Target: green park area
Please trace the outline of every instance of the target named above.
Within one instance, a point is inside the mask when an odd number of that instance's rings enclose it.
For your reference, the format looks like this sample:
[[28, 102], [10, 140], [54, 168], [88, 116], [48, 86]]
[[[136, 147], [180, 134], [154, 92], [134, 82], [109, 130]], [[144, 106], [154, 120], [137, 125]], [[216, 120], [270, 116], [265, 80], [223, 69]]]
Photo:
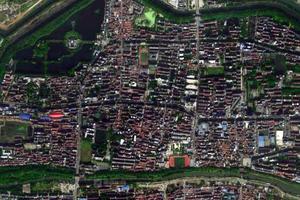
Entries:
[[224, 67], [220, 66], [222, 67], [207, 67], [204, 71], [204, 75], [207, 76], [217, 76], [224, 75]]
[[140, 27], [145, 27], [154, 28], [155, 26], [157, 14], [153, 9], [149, 8], [145, 8], [141, 16], [137, 17], [135, 21], [135, 24]]
[[71, 50], [75, 50], [79, 48], [81, 44], [81, 35], [77, 32], [73, 30], [68, 32], [67, 32], [64, 37], [64, 43], [67, 48]]
[[80, 153], [81, 162], [86, 163], [90, 163], [92, 158], [92, 141], [88, 139], [83, 139], [81, 140], [80, 149], [81, 150]]
[[11, 121], [0, 121], [0, 142], [3, 143], [9, 143], [14, 141], [15, 139], [15, 137], [20, 137], [24, 139], [28, 138], [30, 134], [30, 126], [28, 123], [24, 123]]
[[35, 47], [34, 46], [33, 52], [33, 56], [37, 58], [45, 58], [47, 55], [49, 50], [49, 46], [47, 42], [45, 41], [40, 41], [40, 43], [39, 41]]
[[158, 3], [151, 1], [153, 0], [136, 0], [145, 6], [145, 8], [149, 10], [150, 9], [158, 15], [170, 21], [177, 23], [183, 23], [190, 22], [194, 21], [194, 15], [192, 14], [187, 14], [183, 16], [179, 16], [178, 14], [165, 9], [163, 5], [162, 7], [162, 3], [160, 4], [156, 4]]

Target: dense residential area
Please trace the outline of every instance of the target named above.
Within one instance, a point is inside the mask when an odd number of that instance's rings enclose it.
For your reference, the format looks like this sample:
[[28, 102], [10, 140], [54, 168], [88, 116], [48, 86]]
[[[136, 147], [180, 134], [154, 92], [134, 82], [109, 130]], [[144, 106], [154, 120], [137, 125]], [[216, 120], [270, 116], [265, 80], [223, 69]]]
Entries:
[[[42, 37], [33, 32], [15, 44], [23, 49], [10, 51], [15, 53], [9, 57], [7, 53], [3, 56], [8, 60], [0, 86], [0, 199], [158, 199], [262, 199], [300, 199], [300, 27], [300, 22], [273, 8], [236, 11], [236, 7], [229, 14], [223, 8], [238, 5], [239, 1], [230, 2], [222, 0], [171, 0], [161, 1], [162, 7], [148, 0], [106, 0], [103, 8], [93, 8], [93, 1], [82, 11], [67, 15], [63, 27], [45, 36], [44, 30], [52, 30], [53, 26], [38, 30]], [[79, 30], [83, 17], [95, 18], [96, 23], [83, 26], [84, 31]], [[0, 9], [6, 9], [7, 1]], [[97, 32], [90, 36], [95, 27]], [[82, 8], [77, 4], [76, 9]]]

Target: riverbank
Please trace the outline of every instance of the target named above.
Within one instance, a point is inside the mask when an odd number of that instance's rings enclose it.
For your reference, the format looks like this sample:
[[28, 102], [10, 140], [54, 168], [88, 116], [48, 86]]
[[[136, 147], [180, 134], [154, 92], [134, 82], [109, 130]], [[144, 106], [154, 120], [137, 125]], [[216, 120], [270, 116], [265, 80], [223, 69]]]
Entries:
[[[159, 171], [147, 172], [134, 172], [117, 170], [119, 171], [99, 171], [93, 174], [87, 176], [82, 180], [100, 180], [115, 181], [119, 180], [128, 181], [132, 183], [153, 182], [167, 181], [192, 177], [205, 178], [221, 178], [232, 177], [247, 180], [258, 181], [265, 184], [269, 184], [275, 187], [277, 187], [284, 192], [295, 196], [300, 197], [300, 184], [289, 180], [268, 174], [255, 171], [250, 169], [228, 168], [204, 167], [198, 168], [174, 169], [164, 169]], [[9, 188], [20, 187], [22, 184], [31, 183], [60, 182], [73, 182], [75, 174], [74, 170], [70, 169], [55, 167], [37, 165], [39, 166], [0, 167], [0, 192]]]
[[[289, 25], [291, 25], [296, 29], [300, 31], [300, 6], [293, 1], [289, 1], [278, 0], [274, 1], [268, 0], [263, 0], [259, 1], [246, 1], [241, 4], [229, 4], [225, 7], [200, 8], [200, 13], [203, 20], [224, 20], [235, 17], [236, 18], [243, 18], [253, 16], [263, 16], [272, 17], [275, 21]], [[150, 8], [168, 20], [176, 23], [180, 23], [193, 22], [195, 17], [195, 10], [178, 10], [166, 3], [161, 0], [136, 0], [145, 6], [145, 7]]]
[[286, 179], [269, 174], [258, 172], [248, 169], [242, 170], [238, 168], [226, 168], [204, 167], [199, 168], [173, 169], [169, 169], [153, 172], [139, 172], [117, 171], [100, 171], [92, 175], [87, 176], [87, 180], [124, 180], [134, 182], [155, 182], [164, 181], [182, 178], [195, 177], [205, 177], [209, 178], [214, 177], [235, 177], [244, 179], [249, 180], [253, 180], [262, 182], [266, 184], [270, 184], [279, 188], [286, 193], [300, 197], [300, 184]]

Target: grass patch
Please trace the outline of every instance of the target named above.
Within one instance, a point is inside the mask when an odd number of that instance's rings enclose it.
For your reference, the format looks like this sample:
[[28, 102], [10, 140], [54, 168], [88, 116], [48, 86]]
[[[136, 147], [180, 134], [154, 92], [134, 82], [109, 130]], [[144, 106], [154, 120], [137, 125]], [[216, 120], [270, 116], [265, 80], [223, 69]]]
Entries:
[[282, 95], [286, 96], [289, 95], [299, 95], [300, 93], [300, 88], [295, 88], [285, 87], [283, 88], [282, 89]]
[[204, 72], [205, 76], [219, 76], [224, 75], [225, 69], [224, 71], [224, 67], [207, 67]]
[[33, 51], [33, 57], [38, 58], [45, 58], [47, 55], [49, 50], [49, 46], [47, 42], [43, 41], [40, 41], [35, 47]]
[[184, 168], [185, 166], [185, 158], [183, 157], [175, 157], [175, 168]]
[[92, 141], [88, 139], [85, 139], [81, 140], [81, 145], [80, 143], [81, 148], [80, 157], [81, 162], [86, 163], [90, 163], [92, 158]]
[[60, 191], [59, 186], [57, 182], [40, 182], [33, 184], [31, 187], [31, 193], [35, 193], [33, 194], [40, 193], [38, 194], [43, 193], [47, 193], [52, 192], [52, 193], [54, 192], [59, 193]]
[[149, 8], [145, 8], [144, 11], [141, 16], [137, 17], [135, 20], [135, 24], [140, 27], [145, 27], [154, 28], [155, 26], [157, 14], [153, 9]]
[[194, 16], [190, 14], [182, 15], [180, 15], [164, 8], [163, 3], [157, 4], [159, 3], [154, 2], [151, 0], [138, 0], [138, 2], [139, 2], [145, 6], [146, 8], [150, 8], [158, 14], [164, 18], [172, 22], [180, 24], [185, 23], [189, 23], [194, 21]]
[[[27, 123], [23, 123], [17, 122], [7, 121], [3, 127], [1, 127], [0, 138], [0, 142], [3, 143], [7, 143], [14, 142], [15, 138], [16, 137], [20, 137], [24, 139], [28, 138], [29, 137], [29, 133], [30, 125]], [[0, 124], [3, 125], [4, 123], [5, 122], [1, 122]]]

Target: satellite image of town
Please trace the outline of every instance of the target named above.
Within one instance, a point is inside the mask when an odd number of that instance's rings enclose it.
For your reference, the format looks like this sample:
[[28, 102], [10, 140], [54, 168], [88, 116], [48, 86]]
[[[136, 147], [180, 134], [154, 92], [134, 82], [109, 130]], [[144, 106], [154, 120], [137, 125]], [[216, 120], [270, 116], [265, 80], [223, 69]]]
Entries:
[[0, 0], [0, 200], [300, 200], [300, 0]]

